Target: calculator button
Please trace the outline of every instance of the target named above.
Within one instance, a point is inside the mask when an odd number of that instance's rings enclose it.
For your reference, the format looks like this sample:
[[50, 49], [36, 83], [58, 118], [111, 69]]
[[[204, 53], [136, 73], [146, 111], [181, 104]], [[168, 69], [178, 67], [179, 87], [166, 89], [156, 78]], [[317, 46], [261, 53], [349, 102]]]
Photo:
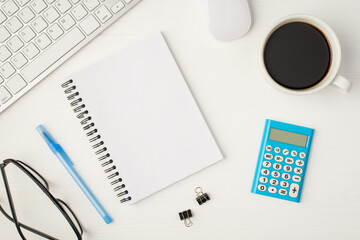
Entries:
[[300, 182], [301, 181], [301, 177], [299, 176], [294, 175], [292, 178], [293, 181], [296, 182]]
[[264, 158], [268, 160], [272, 160], [273, 159], [273, 155], [269, 153], [266, 153], [264, 156]]
[[258, 185], [258, 190], [263, 191], [267, 190], [266, 189], [266, 186], [264, 185], [260, 185], [262, 184]]
[[273, 194], [277, 192], [277, 189], [274, 187], [269, 187], [268, 191], [271, 193], [273, 193]]
[[283, 173], [282, 176], [283, 179], [288, 180], [290, 179], [290, 174], [286, 173]]
[[300, 158], [304, 159], [306, 156], [307, 155], [303, 152], [302, 152], [299, 154]]
[[271, 179], [270, 182], [271, 185], [276, 185], [274, 186], [278, 185], [278, 180], [274, 179]]
[[268, 181], [269, 180], [265, 177], [260, 177], [259, 181], [262, 183], [267, 183]]
[[269, 172], [271, 172], [267, 169], [262, 169], [261, 172], [262, 175], [269, 175]]
[[292, 158], [286, 158], [285, 161], [287, 164], [293, 164], [294, 163], [294, 159]]
[[277, 171], [273, 171], [271, 174], [271, 176], [278, 178], [280, 175], [281, 174]]
[[275, 153], [280, 153], [281, 151], [282, 150], [278, 147], [277, 146], [274, 150]]
[[291, 156], [296, 157], [297, 155], [297, 151], [292, 151], [291, 154]]
[[272, 151], [272, 146], [271, 145], [267, 145], [266, 148], [267, 151]]
[[288, 149], [284, 149], [283, 152], [284, 155], [288, 155], [289, 154], [289, 150]]
[[303, 170], [300, 168], [295, 168], [294, 171], [294, 173], [298, 174], [302, 174]]
[[292, 183], [289, 190], [289, 196], [294, 198], [298, 196], [299, 186], [298, 184]]
[[283, 189], [280, 189], [279, 192], [280, 195], [287, 195], [287, 190]]
[[285, 167], [284, 165], [284, 169], [287, 173], [288, 172], [292, 171], [292, 167], [288, 165], [286, 165]]
[[279, 170], [282, 168], [282, 165], [278, 163], [277, 163], [273, 165], [273, 168]]
[[281, 156], [277, 156], [279, 155], [275, 156], [275, 161], [282, 162], [283, 161], [283, 157]]
[[268, 161], [264, 161], [263, 164], [263, 166], [268, 168], [271, 167], [271, 163]]
[[280, 184], [281, 187], [287, 188], [289, 185], [289, 183], [285, 181], [281, 181]]
[[304, 161], [302, 160], [296, 160], [295, 163], [297, 166], [303, 166], [304, 165]]

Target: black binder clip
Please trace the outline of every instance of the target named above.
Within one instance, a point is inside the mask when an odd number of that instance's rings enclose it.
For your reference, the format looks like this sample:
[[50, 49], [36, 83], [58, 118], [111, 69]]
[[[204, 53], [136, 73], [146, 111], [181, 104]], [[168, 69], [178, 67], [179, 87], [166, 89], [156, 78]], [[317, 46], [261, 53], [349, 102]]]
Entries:
[[179, 212], [180, 220], [184, 220], [184, 223], [186, 227], [188, 227], [192, 226], [193, 223], [192, 223], [190, 219], [192, 216], [191, 210], [189, 208], [188, 210], [181, 212]]
[[197, 193], [196, 201], [197, 201], [199, 205], [201, 205], [209, 200], [210, 200], [210, 198], [208, 194], [207, 193], [203, 193], [202, 190], [202, 188], [201, 187], [197, 187], [195, 190], [196, 195]]

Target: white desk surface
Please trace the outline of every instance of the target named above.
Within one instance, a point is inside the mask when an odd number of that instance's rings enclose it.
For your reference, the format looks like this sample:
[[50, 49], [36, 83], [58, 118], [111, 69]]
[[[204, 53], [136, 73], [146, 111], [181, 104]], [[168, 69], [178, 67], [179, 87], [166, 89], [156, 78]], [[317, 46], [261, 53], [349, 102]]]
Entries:
[[[140, 4], [113, 25], [12, 106], [0, 115], [0, 160], [11, 157], [27, 162], [48, 179], [54, 195], [67, 201], [78, 216], [85, 230], [84, 239], [310, 239], [360, 239], [360, 174], [359, 142], [360, 130], [360, 86], [360, 47], [359, 14], [360, 2], [356, 0], [250, 0], [254, 25], [244, 38], [228, 43], [218, 42], [211, 37], [203, 20], [202, 8], [199, 1], [181, 0], [143, 0]], [[156, 31], [162, 31], [181, 70], [226, 157], [223, 161], [168, 188], [134, 205], [126, 206], [119, 204], [113, 194], [92, 151], [59, 86], [64, 80], [64, 76], [123, 48]], [[279, 18], [292, 13], [308, 13], [323, 19], [336, 31], [342, 45], [343, 58], [339, 72], [354, 82], [352, 93], [345, 95], [328, 88], [310, 96], [292, 96], [280, 93], [269, 86], [262, 77], [258, 67], [258, 53], [260, 41], [270, 25]], [[262, 136], [265, 118], [278, 120], [311, 127], [316, 130], [304, 187], [300, 204], [254, 195], [250, 191]], [[79, 171], [114, 219], [112, 224], [106, 225], [40, 138], [35, 128], [40, 123], [44, 124], [73, 159]], [[46, 208], [36, 205], [32, 209], [37, 212], [31, 225], [42, 226], [42, 220], [52, 224], [52, 229], [60, 231]], [[19, 239], [14, 226], [0, 214], [0, 239]], [[212, 196], [212, 200], [201, 206], [196, 203], [194, 190], [199, 185]], [[178, 212], [192, 208], [194, 225], [187, 229], [178, 217]], [[16, 178], [13, 183], [18, 190], [29, 199], [37, 197]], [[71, 235], [63, 233], [61, 239], [71, 239]], [[0, 205], [5, 203], [4, 195], [0, 195]], [[30, 215], [26, 210], [17, 214]]]

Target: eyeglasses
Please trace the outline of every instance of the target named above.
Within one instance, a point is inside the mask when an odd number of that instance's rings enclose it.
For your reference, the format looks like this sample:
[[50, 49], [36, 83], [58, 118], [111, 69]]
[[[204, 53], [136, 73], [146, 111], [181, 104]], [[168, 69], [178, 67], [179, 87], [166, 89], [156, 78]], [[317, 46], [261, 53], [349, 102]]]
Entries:
[[0, 212], [8, 219], [15, 224], [17, 230], [22, 239], [26, 239], [21, 229], [25, 229], [46, 239], [54, 240], [58, 239], [45, 233], [35, 229], [18, 221], [18, 220], [10, 188], [7, 176], [5, 170], [6, 166], [13, 165], [19, 169], [29, 177], [42, 191], [47, 197], [56, 207], [60, 212], [72, 229], [76, 235], [77, 239], [82, 239], [83, 230], [77, 218], [73, 212], [70, 208], [65, 202], [60, 199], [55, 198], [49, 191], [49, 186], [45, 179], [36, 171], [28, 165], [21, 161], [17, 160], [10, 159], [6, 159], [0, 165], [0, 169], [6, 192], [10, 210], [11, 214], [7, 213], [0, 204]]

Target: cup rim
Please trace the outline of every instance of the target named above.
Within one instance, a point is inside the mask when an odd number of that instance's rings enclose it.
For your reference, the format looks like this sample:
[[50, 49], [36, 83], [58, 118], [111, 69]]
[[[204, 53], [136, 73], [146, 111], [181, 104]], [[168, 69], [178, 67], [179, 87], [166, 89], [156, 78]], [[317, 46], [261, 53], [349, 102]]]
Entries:
[[[330, 84], [334, 80], [337, 75], [341, 60], [341, 48], [340, 43], [336, 34], [329, 25], [320, 19], [314, 16], [306, 14], [292, 14], [284, 17], [276, 21], [270, 28], [263, 39], [261, 45], [260, 54], [260, 66], [265, 76], [265, 78], [270, 85], [279, 90], [286, 93], [301, 95], [309, 94], [320, 90], [324, 88]], [[270, 36], [280, 27], [291, 22], [303, 22], [312, 25], [320, 30], [326, 38], [329, 44], [331, 51], [331, 64], [325, 77], [320, 82], [313, 86], [309, 88], [303, 89], [293, 89], [287, 88], [283, 86], [278, 83], [271, 77], [266, 68], [264, 58], [264, 52], [266, 44]]]

